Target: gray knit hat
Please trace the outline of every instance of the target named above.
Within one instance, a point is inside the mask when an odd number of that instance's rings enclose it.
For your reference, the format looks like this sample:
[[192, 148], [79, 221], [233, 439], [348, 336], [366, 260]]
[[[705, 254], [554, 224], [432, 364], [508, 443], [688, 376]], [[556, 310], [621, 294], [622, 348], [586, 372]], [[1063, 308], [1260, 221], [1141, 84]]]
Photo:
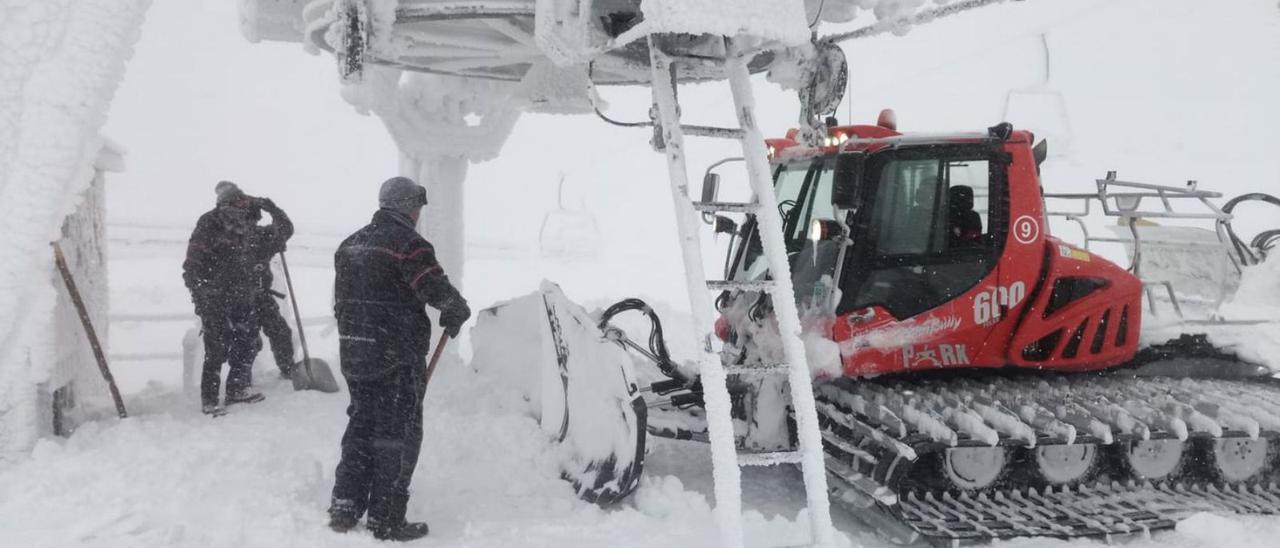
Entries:
[[427, 204], [426, 189], [409, 178], [403, 177], [393, 177], [382, 184], [379, 193], [379, 205], [383, 208], [404, 212], [412, 212]]
[[244, 192], [234, 183], [226, 180], [218, 182], [215, 186], [215, 192], [217, 196], [216, 201], [217, 205], [221, 206], [230, 204], [240, 198], [244, 197]]

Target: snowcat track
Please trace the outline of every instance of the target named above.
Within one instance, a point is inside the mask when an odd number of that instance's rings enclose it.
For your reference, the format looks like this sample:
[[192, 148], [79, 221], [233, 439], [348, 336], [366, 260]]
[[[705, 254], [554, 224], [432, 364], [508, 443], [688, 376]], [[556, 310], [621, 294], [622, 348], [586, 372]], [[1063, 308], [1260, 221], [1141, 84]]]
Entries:
[[[1174, 527], [1179, 520], [1197, 512], [1280, 514], [1280, 384], [1269, 379], [1241, 380], [1134, 377], [1121, 372], [1049, 376], [1038, 374], [935, 378], [840, 379], [815, 387], [833, 498], [901, 542], [922, 539], [941, 545], [969, 544], [1010, 537], [1046, 536], [1060, 538], [1125, 536]], [[938, 464], [947, 448], [995, 447], [1009, 455], [998, 480], [981, 489], [963, 489], [939, 480]], [[1095, 460], [1092, 470], [1077, 480], [1056, 484], [1035, 473], [1034, 447], [1093, 445]], [[1216, 440], [1263, 440], [1266, 460], [1261, 471], [1242, 481], [1225, 481], [1208, 461]], [[1176, 472], [1157, 479], [1145, 478], [1125, 465], [1124, 451], [1137, 441], [1182, 439]]]

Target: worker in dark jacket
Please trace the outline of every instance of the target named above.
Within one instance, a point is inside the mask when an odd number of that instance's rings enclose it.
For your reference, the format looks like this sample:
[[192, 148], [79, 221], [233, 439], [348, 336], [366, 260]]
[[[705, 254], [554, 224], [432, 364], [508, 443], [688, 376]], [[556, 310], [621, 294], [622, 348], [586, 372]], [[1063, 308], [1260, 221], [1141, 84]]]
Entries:
[[422, 441], [422, 407], [425, 361], [432, 326], [424, 308], [428, 305], [440, 310], [440, 323], [446, 335], [454, 337], [471, 312], [465, 300], [448, 280], [431, 247], [414, 229], [426, 197], [425, 189], [407, 178], [397, 177], [384, 182], [379, 193], [380, 208], [370, 223], [347, 238], [336, 251], [335, 311], [340, 335], [341, 368], [350, 390], [349, 422], [341, 443], [342, 449], [329, 511], [331, 528], [342, 533], [354, 527], [363, 513], [368, 512], [368, 527], [377, 539], [407, 541], [427, 535], [427, 523], [409, 523], [405, 518], [410, 483]]
[[205, 354], [201, 384], [202, 412], [216, 416], [226, 413], [219, 403], [222, 363], [228, 363], [225, 404], [252, 403], [265, 398], [250, 390], [252, 362], [257, 350], [258, 324], [256, 301], [261, 291], [261, 281], [255, 271], [251, 249], [255, 225], [252, 219], [255, 210], [262, 209], [273, 215], [273, 226], [285, 217], [270, 200], [246, 196], [234, 183], [224, 182], [218, 184], [219, 195], [215, 209], [201, 216], [191, 236], [183, 269], [183, 277], [201, 321]]
[[254, 261], [254, 270], [259, 275], [262, 290], [256, 301], [256, 311], [262, 332], [269, 341], [274, 359], [282, 377], [288, 379], [292, 372], [294, 352], [291, 329], [281, 313], [277, 300], [286, 297], [272, 288], [274, 280], [270, 264], [274, 256], [285, 251], [287, 242], [294, 232], [293, 224], [282, 210], [271, 213], [273, 223], [266, 226], [256, 225], [261, 218], [260, 210], [255, 210], [251, 217], [254, 224], [254, 235], [250, 243], [251, 254]]

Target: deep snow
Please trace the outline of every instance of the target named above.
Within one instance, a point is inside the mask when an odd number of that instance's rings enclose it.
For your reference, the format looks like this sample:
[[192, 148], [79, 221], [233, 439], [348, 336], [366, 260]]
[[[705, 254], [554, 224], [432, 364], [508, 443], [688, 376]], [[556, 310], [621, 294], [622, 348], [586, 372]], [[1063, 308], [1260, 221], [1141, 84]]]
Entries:
[[[214, 420], [199, 413], [196, 396], [182, 394], [180, 363], [116, 361], [132, 418], [120, 422], [108, 416], [81, 427], [70, 439], [43, 439], [29, 456], [0, 471], [0, 546], [48, 547], [77, 546], [380, 546], [362, 530], [339, 536], [325, 528], [325, 512], [345, 416], [346, 395], [293, 391], [289, 383], [279, 380], [265, 352], [255, 369], [255, 381], [268, 397], [262, 404], [232, 407], [229, 416]], [[414, 482], [408, 517], [430, 521], [433, 533], [421, 545], [484, 547], [710, 546], [718, 542], [711, 511], [711, 463], [705, 444], [652, 439], [638, 493], [612, 510], [602, 510], [577, 499], [568, 483], [560, 479], [559, 454], [510, 382], [471, 369], [462, 357], [450, 357], [439, 368], [426, 395], [426, 442]], [[795, 545], [808, 539], [801, 475], [794, 467], [743, 470], [744, 506], [748, 546]], [[1128, 544], [1136, 548], [1221, 546], [1223, 538], [1241, 548], [1270, 546], [1280, 529], [1275, 518], [1200, 515], [1181, 524], [1178, 530]], [[156, 245], [116, 240], [112, 247], [117, 264], [142, 263], [114, 280], [113, 299], [121, 308], [142, 310], [183, 297], [158, 288], [173, 284], [169, 271], [153, 268]], [[294, 249], [292, 265], [305, 310], [321, 316], [332, 274], [325, 250]], [[834, 505], [833, 518], [841, 534], [839, 545], [892, 546], [860, 528], [848, 513]], [[179, 326], [114, 334], [149, 349], [177, 350], [171, 331]], [[308, 329], [313, 355], [336, 362], [336, 338], [322, 322]], [[479, 262], [504, 268], [572, 269], [573, 264], [490, 258]], [[1010, 547], [1099, 546], [1097, 542], [1036, 539], [998, 543]], [[668, 331], [687, 328], [687, 318], [658, 302]], [[673, 354], [688, 357], [688, 349], [676, 344]], [[485, 257], [486, 249], [472, 248], [474, 257]]]

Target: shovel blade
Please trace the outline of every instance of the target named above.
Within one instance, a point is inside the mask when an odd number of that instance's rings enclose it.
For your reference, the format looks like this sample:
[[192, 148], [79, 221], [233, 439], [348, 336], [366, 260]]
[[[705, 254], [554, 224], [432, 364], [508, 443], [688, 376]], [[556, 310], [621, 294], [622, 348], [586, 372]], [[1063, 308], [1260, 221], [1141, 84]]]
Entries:
[[328, 363], [320, 358], [312, 358], [301, 361], [294, 365], [291, 374], [291, 380], [295, 391], [306, 390], [315, 390], [327, 393], [335, 393], [340, 390], [337, 382]]

